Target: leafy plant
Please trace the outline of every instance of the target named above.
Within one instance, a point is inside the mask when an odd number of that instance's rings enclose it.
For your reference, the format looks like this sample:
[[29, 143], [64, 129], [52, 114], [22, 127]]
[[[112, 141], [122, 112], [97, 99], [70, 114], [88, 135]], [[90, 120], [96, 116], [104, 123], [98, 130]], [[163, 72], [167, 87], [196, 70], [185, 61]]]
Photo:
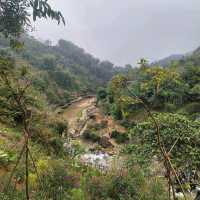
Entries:
[[129, 138], [127, 133], [121, 133], [115, 130], [113, 131], [112, 131], [111, 135], [112, 136], [110, 137], [115, 139], [117, 143], [124, 143], [129, 141]]
[[[159, 123], [160, 127], [160, 131], [162, 139], [162, 142], [165, 146], [167, 151], [170, 152], [170, 156], [174, 165], [178, 168], [183, 169], [194, 169], [199, 167], [200, 163], [199, 164], [200, 156], [200, 139], [199, 141], [200, 135], [200, 123], [196, 121], [192, 121], [181, 115], [175, 114], [158, 114], [154, 116]], [[130, 154], [130, 147], [132, 148], [132, 152], [137, 156], [135, 157], [141, 158], [144, 160], [151, 160], [152, 156], [157, 154], [159, 151], [157, 143], [157, 139], [155, 135], [155, 129], [150, 119], [145, 122], [140, 123], [136, 126], [130, 131], [131, 141], [132, 144], [128, 147]]]
[[93, 142], [98, 142], [100, 140], [100, 136], [95, 132], [91, 132], [90, 130], [86, 130], [83, 134], [84, 139], [89, 140]]

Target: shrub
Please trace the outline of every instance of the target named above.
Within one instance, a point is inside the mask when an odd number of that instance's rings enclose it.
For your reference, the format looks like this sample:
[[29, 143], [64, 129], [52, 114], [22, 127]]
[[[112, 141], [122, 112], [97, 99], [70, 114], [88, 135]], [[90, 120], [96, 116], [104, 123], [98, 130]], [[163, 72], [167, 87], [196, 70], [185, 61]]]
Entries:
[[[66, 197], [66, 191], [72, 188], [73, 186], [73, 180], [70, 178], [69, 178], [65, 163], [63, 160], [59, 159], [59, 160], [47, 158], [43, 158], [45, 159], [41, 159], [37, 162], [37, 166], [39, 174], [41, 181], [45, 187], [46, 195], [49, 199], [65, 199]], [[40, 191], [36, 192], [41, 196], [44, 188], [39, 185], [38, 186], [38, 190]]]
[[97, 133], [93, 132], [89, 131], [91, 130], [86, 130], [83, 134], [84, 139], [89, 140], [93, 142], [97, 142], [100, 141], [100, 137]]
[[50, 121], [50, 127], [52, 127], [56, 133], [60, 136], [62, 136], [65, 130], [66, 131], [68, 127], [68, 125], [67, 121], [61, 118], [56, 118], [58, 119], [53, 119], [51, 123]]
[[106, 89], [102, 88], [98, 88], [97, 93], [97, 101], [105, 99], [107, 97], [107, 93]]
[[50, 142], [51, 147], [53, 148], [56, 154], [62, 153], [63, 151], [63, 143], [64, 145], [62, 138], [56, 137], [55, 137], [51, 139]]
[[122, 110], [121, 112], [120, 108], [117, 108], [119, 107], [115, 104], [112, 104], [111, 109], [111, 113], [114, 119], [117, 120], [122, 120], [123, 119]]
[[126, 133], [121, 133], [115, 130], [113, 131], [112, 131], [111, 135], [112, 136], [110, 137], [115, 139], [117, 143], [124, 143], [128, 141], [129, 139], [128, 134]]
[[156, 200], [166, 200], [167, 198], [163, 185], [157, 179], [157, 181], [145, 175], [143, 171], [135, 168], [133, 169], [126, 169], [128, 170], [123, 169], [117, 172], [113, 172], [104, 176], [102, 175], [98, 176], [94, 176], [89, 179], [86, 186], [86, 190], [88, 193], [89, 199], [94, 200]]
[[104, 114], [109, 115], [111, 114], [111, 104], [110, 103], [106, 101], [107, 102], [101, 102], [100, 106], [102, 109], [104, 113]]
[[72, 200], [85, 200], [85, 198], [84, 191], [80, 189], [75, 188], [70, 191], [70, 195], [69, 199]]
[[130, 121], [126, 119], [123, 119], [120, 124], [126, 128], [132, 128], [137, 124], [134, 122]]
[[74, 141], [71, 146], [71, 149], [68, 149], [68, 153], [73, 157], [75, 157], [85, 152], [85, 150], [83, 146], [79, 141]]

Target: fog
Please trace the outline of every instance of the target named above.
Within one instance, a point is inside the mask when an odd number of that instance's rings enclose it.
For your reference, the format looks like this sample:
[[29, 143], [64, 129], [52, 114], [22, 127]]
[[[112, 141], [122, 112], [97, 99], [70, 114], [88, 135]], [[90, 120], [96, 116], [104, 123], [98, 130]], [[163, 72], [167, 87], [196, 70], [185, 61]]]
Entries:
[[32, 34], [36, 37], [43, 40], [49, 39], [55, 42], [62, 38], [73, 42], [95, 56], [103, 60], [109, 60], [118, 65], [123, 65], [129, 63], [134, 65], [140, 57], [144, 57], [151, 61], [159, 59], [172, 54], [183, 53], [189, 52], [200, 46], [200, 0], [122, 0], [65, 0], [52, 0], [50, 2], [53, 7], [61, 10], [66, 20], [66, 26], [60, 25], [59, 27], [55, 22], [43, 20], [39, 20], [34, 24], [35, 30]]

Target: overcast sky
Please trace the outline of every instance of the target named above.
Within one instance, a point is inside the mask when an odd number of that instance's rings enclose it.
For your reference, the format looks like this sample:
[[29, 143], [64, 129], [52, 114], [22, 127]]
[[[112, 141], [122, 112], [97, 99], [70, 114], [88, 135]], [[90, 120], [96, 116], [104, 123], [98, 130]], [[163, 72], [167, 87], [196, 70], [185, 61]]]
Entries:
[[73, 42], [95, 56], [103, 60], [109, 60], [118, 65], [123, 65], [129, 63], [134, 65], [140, 57], [144, 57], [152, 61], [162, 58], [171, 54], [183, 53], [191, 51], [200, 45], [200, 0], [50, 0], [52, 6], [61, 10], [67, 22], [66, 26], [57, 26], [55, 22], [41, 20], [35, 23], [36, 31], [32, 34], [43, 40], [48, 39], [56, 41], [62, 38]]

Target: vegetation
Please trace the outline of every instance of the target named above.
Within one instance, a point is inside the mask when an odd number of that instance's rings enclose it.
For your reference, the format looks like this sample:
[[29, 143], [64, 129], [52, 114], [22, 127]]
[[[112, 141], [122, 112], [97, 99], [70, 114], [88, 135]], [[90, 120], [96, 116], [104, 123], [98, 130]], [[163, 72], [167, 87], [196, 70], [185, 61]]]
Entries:
[[[14, 56], [19, 64], [30, 65], [29, 70], [32, 75], [32, 84], [35, 89], [41, 93], [41, 95], [45, 95], [47, 100], [50, 104], [54, 104], [63, 105], [69, 102], [75, 98], [89, 94], [94, 93], [99, 86], [105, 85], [111, 79], [113, 75], [118, 73], [120, 71], [125, 72], [126, 69], [114, 67], [112, 63], [104, 61], [102, 62], [92, 56], [88, 54], [82, 49], [78, 47], [70, 42], [64, 40], [60, 40], [56, 46], [51, 46], [47, 43], [43, 43], [29, 36], [25, 35], [20, 39], [24, 44], [24, 48], [17, 52], [17, 53], [10, 50], [5, 50]], [[8, 41], [6, 41], [4, 37], [0, 36], [0, 46], [3, 48], [8, 48]], [[92, 82], [94, 84], [89, 84]]]
[[48, 2], [48, 0], [47, 1], [39, 0], [16, 0], [18, 1], [12, 0], [8, 0], [4, 1], [0, 1], [0, 32], [1, 33], [10, 40], [10, 45], [13, 47], [19, 47], [22, 45], [19, 41], [21, 34], [31, 28], [30, 15], [30, 11], [31, 9], [31, 14], [34, 21], [38, 18], [50, 18], [55, 20], [59, 23], [58, 24], [62, 21], [65, 25], [65, 20], [63, 16], [60, 11], [56, 11], [52, 9]]
[[[119, 75], [115, 76], [105, 90], [106, 97], [102, 98], [99, 104], [107, 114], [112, 115], [114, 119], [119, 120], [129, 131], [129, 143], [124, 147], [123, 151], [128, 157], [128, 164], [131, 166], [136, 166], [138, 165], [151, 171], [155, 162], [162, 163], [163, 161], [164, 172], [156, 172], [164, 175], [168, 180], [169, 187], [173, 187], [176, 190], [180, 189], [183, 193], [185, 188], [190, 188], [190, 184], [199, 182], [199, 166], [198, 162], [199, 158], [199, 142], [198, 140], [200, 131], [199, 122], [199, 99], [198, 88], [200, 84], [199, 75], [200, 64], [198, 50], [191, 55], [164, 67], [160, 66], [155, 66], [149, 65], [143, 58], [139, 63], [141, 67], [131, 70], [136, 76]], [[114, 131], [111, 137], [116, 138], [120, 135]], [[195, 179], [193, 172], [195, 172]]]
[[126, 133], [121, 133], [115, 130], [113, 131], [112, 131], [111, 135], [112, 136], [110, 137], [115, 139], [117, 143], [124, 143], [128, 141], [129, 139], [128, 134]]
[[89, 140], [91, 140], [93, 142], [99, 142], [100, 140], [100, 136], [97, 136], [99, 135], [95, 132], [91, 132], [90, 130], [86, 130], [83, 134], [84, 139]]
[[[200, 49], [195, 50], [191, 55], [170, 61], [164, 66], [150, 65], [143, 57], [139, 62], [140, 67], [134, 68], [128, 65], [124, 68], [117, 67], [108, 61], [100, 61], [72, 43], [61, 39], [54, 47], [49, 41], [43, 43], [27, 35], [26, 31], [31, 25], [29, 19], [29, 12], [33, 19], [50, 17], [60, 23], [65, 21], [61, 13], [51, 8], [48, 1], [38, 0], [31, 1], [27, 0], [7, 1], [0, 1], [0, 143], [0, 199], [17, 200], [28, 199], [41, 200], [45, 199], [94, 200], [156, 200], [175, 199], [176, 192], [181, 190], [186, 199], [193, 185], [199, 183], [200, 161]], [[77, 130], [70, 130], [72, 122], [59, 112], [59, 108], [69, 106], [74, 99], [96, 93], [97, 99], [96, 105], [92, 104], [92, 109], [98, 109], [97, 115], [87, 115], [82, 135], [76, 136]], [[93, 156], [92, 165], [88, 162], [83, 162], [82, 156], [90, 152]], [[102, 110], [105, 116], [104, 120], [101, 120]], [[94, 150], [93, 154], [86, 149]], [[102, 164], [98, 167], [99, 159]], [[92, 111], [87, 108], [86, 113]], [[16, 47], [22, 47], [15, 51]], [[82, 123], [81, 119], [77, 122]]]

